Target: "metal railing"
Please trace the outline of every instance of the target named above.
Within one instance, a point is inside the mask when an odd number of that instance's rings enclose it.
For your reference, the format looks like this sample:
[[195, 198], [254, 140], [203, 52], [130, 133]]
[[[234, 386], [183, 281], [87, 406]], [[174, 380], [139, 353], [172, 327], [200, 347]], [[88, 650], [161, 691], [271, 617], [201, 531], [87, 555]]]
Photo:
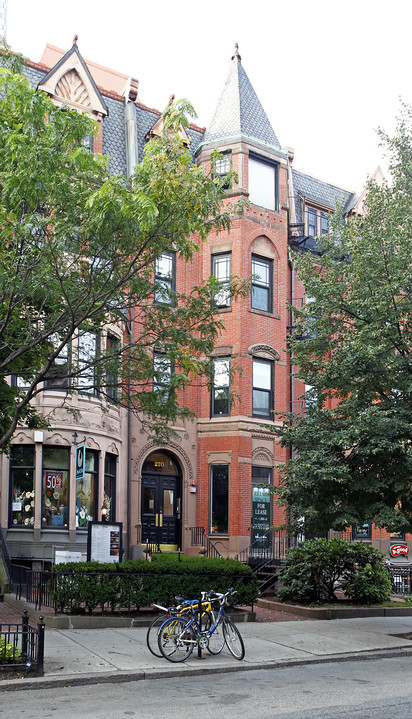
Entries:
[[[15, 584], [16, 600], [29, 602], [38, 609], [53, 609], [55, 614], [59, 612], [72, 612], [82, 614], [102, 613], [123, 614], [139, 611], [141, 607], [146, 607], [163, 597], [161, 603], [172, 601], [175, 594], [187, 591], [179, 588], [181, 582], [185, 587], [192, 578], [194, 585], [216, 585], [224, 576], [212, 569], [199, 574], [190, 572], [172, 573], [167, 569], [141, 572], [107, 571], [87, 571], [66, 569], [61, 565], [60, 571], [42, 572], [32, 572], [36, 577], [30, 577], [30, 569], [21, 574]], [[243, 584], [254, 581], [253, 575], [228, 571], [227, 582], [232, 584], [240, 578]]]
[[193, 527], [190, 527], [191, 533], [191, 546], [202, 546], [204, 550], [204, 556], [211, 558], [223, 558], [221, 553], [219, 551], [206, 533], [205, 528], [201, 526], [197, 526]]
[[9, 584], [10, 589], [12, 588], [11, 565], [11, 559], [4, 533], [2, 528], [0, 524], [0, 557], [3, 561]]
[[205, 533], [205, 528], [202, 526], [193, 526], [195, 527], [190, 527], [191, 535], [191, 546], [196, 546], [198, 545], [203, 546], [203, 537]]
[[399, 595], [412, 595], [412, 568], [403, 567], [390, 567], [388, 569], [390, 578], [392, 594]]
[[27, 610], [24, 610], [21, 624], [0, 624], [0, 673], [10, 672], [27, 673], [43, 676], [44, 672], [44, 636], [45, 626], [43, 621], [43, 617], [40, 617], [36, 628], [30, 626]]
[[54, 608], [54, 603], [52, 599], [52, 585], [51, 583], [52, 573], [45, 571], [34, 571], [23, 566], [11, 564], [11, 571], [13, 587], [13, 591], [18, 601], [22, 600], [34, 605], [35, 610], [39, 610], [43, 607], [47, 607]]
[[265, 564], [272, 560], [281, 561], [285, 559], [288, 551], [291, 547], [298, 545], [298, 540], [296, 537], [282, 536], [280, 530], [268, 530], [261, 538], [257, 539], [234, 557], [244, 563], [250, 563], [256, 566]]

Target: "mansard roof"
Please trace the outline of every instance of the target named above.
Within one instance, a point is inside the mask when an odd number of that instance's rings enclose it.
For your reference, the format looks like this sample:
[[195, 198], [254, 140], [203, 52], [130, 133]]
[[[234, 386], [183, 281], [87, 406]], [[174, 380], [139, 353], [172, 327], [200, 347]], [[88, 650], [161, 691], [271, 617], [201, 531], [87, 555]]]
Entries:
[[301, 172], [297, 170], [293, 169], [293, 183], [295, 200], [296, 216], [296, 222], [300, 223], [303, 222], [302, 209], [303, 199], [306, 203], [317, 205], [326, 209], [335, 210], [337, 206], [342, 206], [343, 212], [348, 212], [356, 197], [355, 193], [348, 191], [337, 186]]
[[227, 79], [213, 118], [203, 137], [202, 145], [235, 139], [251, 140], [265, 146], [275, 149], [280, 150], [281, 146], [275, 133], [242, 65], [240, 56], [236, 45], [231, 65]]

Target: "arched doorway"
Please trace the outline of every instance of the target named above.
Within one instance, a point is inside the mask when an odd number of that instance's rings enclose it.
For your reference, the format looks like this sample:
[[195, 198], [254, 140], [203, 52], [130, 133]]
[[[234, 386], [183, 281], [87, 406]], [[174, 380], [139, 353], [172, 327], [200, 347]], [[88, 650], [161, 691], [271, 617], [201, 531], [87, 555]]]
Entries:
[[159, 544], [161, 549], [172, 551], [181, 547], [181, 512], [182, 478], [181, 470], [176, 461], [163, 451], [155, 451], [150, 454], [143, 464], [142, 475], [141, 520], [142, 528], [142, 541]]

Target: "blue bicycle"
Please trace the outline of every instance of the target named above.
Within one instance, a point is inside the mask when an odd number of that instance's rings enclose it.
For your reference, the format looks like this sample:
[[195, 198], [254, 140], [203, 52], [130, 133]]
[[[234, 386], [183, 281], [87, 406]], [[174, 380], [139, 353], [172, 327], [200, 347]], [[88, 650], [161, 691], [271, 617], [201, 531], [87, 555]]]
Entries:
[[[191, 655], [195, 646], [199, 646], [203, 650], [207, 650], [212, 654], [220, 654], [225, 644], [236, 659], [241, 660], [245, 657], [245, 647], [239, 631], [225, 611], [228, 596], [236, 592], [231, 588], [224, 594], [209, 591], [206, 596], [212, 602], [219, 602], [219, 609], [212, 625], [204, 630], [199, 625], [196, 613], [193, 611], [192, 616], [188, 618], [180, 616], [171, 617], [164, 622], [158, 631], [158, 644], [161, 655], [171, 662], [183, 662]], [[193, 606], [198, 605], [198, 600], [184, 602]]]

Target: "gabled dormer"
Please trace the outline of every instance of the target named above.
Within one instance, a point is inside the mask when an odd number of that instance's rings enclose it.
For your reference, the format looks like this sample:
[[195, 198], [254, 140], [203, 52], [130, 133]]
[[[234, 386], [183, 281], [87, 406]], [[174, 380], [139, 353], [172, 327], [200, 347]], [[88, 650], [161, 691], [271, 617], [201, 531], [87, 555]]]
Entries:
[[[164, 132], [164, 121], [161, 115], [158, 120], [154, 124], [146, 135], [146, 142], [155, 137], [161, 137]], [[180, 126], [178, 134], [182, 141], [184, 146], [188, 148], [190, 144], [190, 140], [183, 126]], [[176, 96], [172, 94], [169, 98], [168, 107], [172, 104]]]
[[96, 119], [105, 117], [108, 113], [108, 108], [94, 81], [90, 72], [77, 47], [77, 36], [75, 36], [73, 46], [49, 72], [43, 79], [37, 88], [46, 92], [57, 105], [66, 105], [80, 111], [87, 112]]

